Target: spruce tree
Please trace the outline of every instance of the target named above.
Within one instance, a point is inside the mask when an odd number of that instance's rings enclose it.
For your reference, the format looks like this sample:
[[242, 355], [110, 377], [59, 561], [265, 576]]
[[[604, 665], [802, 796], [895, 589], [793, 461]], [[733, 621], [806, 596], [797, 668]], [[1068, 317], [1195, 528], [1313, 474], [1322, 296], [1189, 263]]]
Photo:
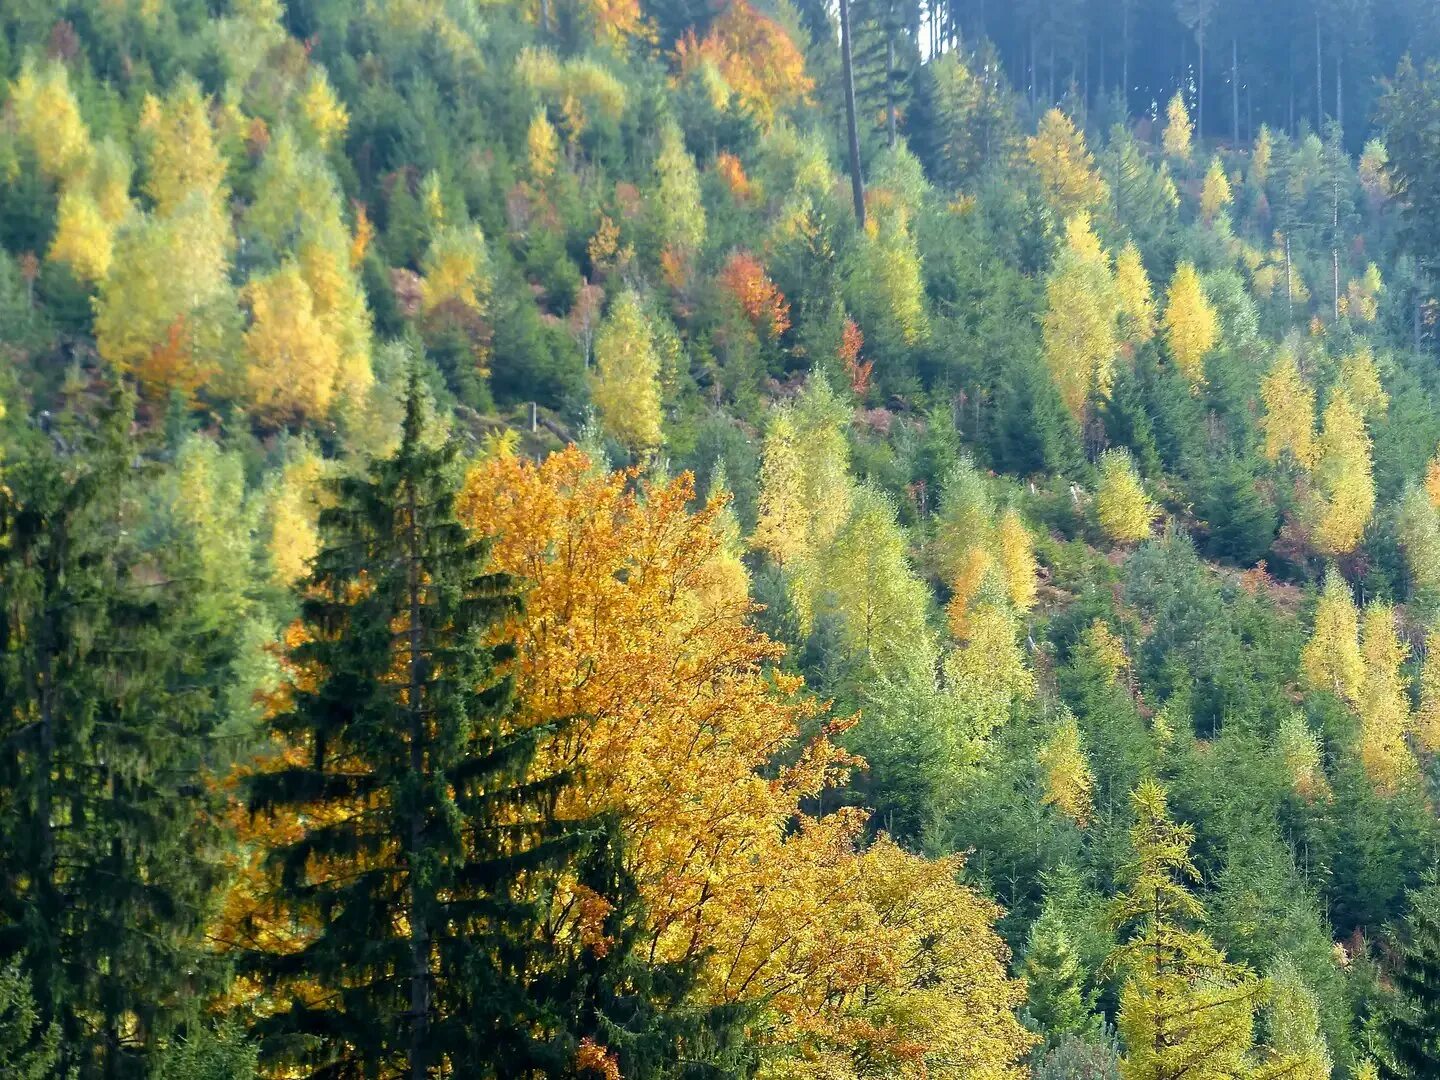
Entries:
[[[321, 513], [322, 546], [303, 594], [300, 642], [292, 651], [292, 702], [271, 724], [290, 751], [281, 764], [251, 777], [250, 809], [304, 821], [295, 839], [272, 852], [279, 907], [306, 929], [299, 948], [250, 957], [245, 964], [291, 997], [290, 1004], [259, 1025], [265, 1059], [308, 1076], [511, 1077], [582, 1075], [613, 1060], [626, 1064], [625, 1076], [674, 1075], [679, 1061], [721, 1060], [735, 1045], [729, 1016], [686, 1009], [693, 967], [643, 967], [633, 951], [640, 924], [634, 884], [623, 871], [616, 827], [604, 821], [559, 819], [556, 801], [572, 777], [563, 765], [562, 728], [518, 724], [511, 678], [501, 671], [512, 650], [497, 630], [520, 601], [515, 581], [486, 569], [489, 542], [474, 539], [455, 517], [458, 444], [430, 445], [416, 380], [412, 380], [398, 453], [334, 484], [335, 505]], [[713, 1054], [700, 1046], [710, 1032], [718, 1033]]]
[[1412, 1080], [1440, 1075], [1440, 885], [1430, 884], [1410, 894], [1411, 905], [1397, 942], [1400, 967], [1392, 974], [1399, 1000], [1386, 1017], [1384, 1025], [1388, 1052], [1381, 1064], [1381, 1074], [1388, 1080]]
[[146, 1050], [163, 1034], [181, 996], [199, 991], [196, 944], [214, 876], [201, 814], [204, 796], [194, 777], [214, 716], [213, 693], [202, 678], [211, 650], [201, 636], [179, 641], [180, 614], [190, 601], [184, 583], [165, 579], [162, 561], [138, 549], [133, 495], [137, 456], [131, 441], [131, 402], [122, 395], [91, 426], [64, 416], [6, 459], [4, 507], [0, 507], [0, 962], [17, 965], [33, 989], [40, 1030], [59, 1030], [58, 1075], [136, 1077], [144, 1075]]

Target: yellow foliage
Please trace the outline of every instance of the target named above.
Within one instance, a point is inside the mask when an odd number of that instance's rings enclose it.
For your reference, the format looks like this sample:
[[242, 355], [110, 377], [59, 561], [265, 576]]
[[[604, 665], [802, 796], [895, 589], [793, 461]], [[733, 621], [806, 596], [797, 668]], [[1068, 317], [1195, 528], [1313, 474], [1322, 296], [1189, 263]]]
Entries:
[[145, 189], [161, 215], [172, 214], [197, 191], [205, 202], [223, 214], [228, 191], [225, 185], [226, 163], [220, 152], [208, 113], [208, 104], [195, 80], [184, 76], [162, 103], [153, 103], [145, 129], [148, 145]]
[[1039, 761], [1045, 777], [1045, 791], [1041, 802], [1055, 807], [1082, 828], [1089, 827], [1094, 811], [1093, 794], [1094, 780], [1082, 746], [1080, 733], [1074, 715], [1065, 708], [1049, 740], [1040, 751]]
[[1340, 315], [1364, 322], [1374, 322], [1378, 317], [1378, 298], [1384, 287], [1380, 271], [1376, 263], [1370, 262], [1365, 272], [1359, 279], [1352, 279], [1348, 282], [1346, 293], [1339, 298]]
[[1409, 654], [1409, 647], [1399, 639], [1393, 608], [1377, 601], [1367, 606], [1364, 616], [1362, 651], [1365, 681], [1356, 710], [1360, 718], [1359, 759], [1371, 781], [1381, 793], [1393, 794], [1418, 774], [1417, 765], [1404, 736], [1410, 725], [1408, 679], [1401, 669]]
[[1084, 644], [1091, 655], [1109, 675], [1112, 680], [1118, 681], [1129, 672], [1130, 660], [1122, 639], [1112, 631], [1107, 623], [1097, 617], [1086, 630], [1083, 636]]
[[1263, 187], [1268, 177], [1274, 151], [1274, 139], [1267, 124], [1262, 124], [1254, 143], [1249, 178], [1251, 184]]
[[1056, 215], [1064, 218], [1096, 207], [1108, 197], [1108, 189], [1096, 169], [1093, 156], [1086, 146], [1083, 134], [1077, 130], [1071, 119], [1058, 109], [1052, 107], [1041, 120], [1036, 135], [1026, 139], [1027, 156]]
[[1349, 400], [1366, 419], [1384, 414], [1388, 407], [1389, 399], [1381, 381], [1372, 348], [1368, 342], [1362, 341], [1353, 352], [1342, 360], [1339, 375], [1339, 383]]
[[1035, 604], [1038, 582], [1038, 566], [1034, 553], [1033, 538], [1015, 508], [1009, 508], [1001, 515], [996, 535], [997, 561], [1005, 579], [1010, 603], [1020, 613], [1028, 612]]
[[322, 152], [328, 151], [335, 141], [346, 133], [349, 122], [349, 114], [343, 103], [337, 98], [323, 67], [315, 67], [312, 72], [305, 89], [298, 101], [301, 116], [316, 145]]
[[698, 40], [692, 30], [676, 44], [676, 58], [684, 75], [710, 66], [741, 103], [767, 129], [782, 108], [807, 100], [814, 84], [805, 71], [803, 53], [779, 23], [744, 0], [727, 0], [704, 38]]
[[1152, 525], [1159, 512], [1158, 507], [1148, 498], [1129, 452], [1123, 449], [1112, 449], [1105, 452], [1099, 460], [1100, 482], [1096, 497], [1098, 519], [1102, 529], [1111, 540], [1122, 543], [1143, 540], [1150, 535]]
[[1372, 514], [1375, 502], [1375, 488], [1372, 473], [1371, 442], [1361, 413], [1350, 401], [1343, 388], [1336, 387], [1324, 414], [1314, 476], [1318, 496], [1312, 510], [1314, 543], [1320, 552], [1331, 555], [1348, 553], [1358, 545]]
[[1332, 566], [1327, 573], [1323, 591], [1317, 604], [1312, 635], [1302, 654], [1302, 667], [1310, 689], [1328, 691], [1352, 705], [1359, 702], [1364, 683], [1364, 666], [1359, 641], [1359, 615], [1349, 586]]
[[660, 383], [661, 359], [655, 343], [653, 330], [639, 298], [632, 290], [626, 290], [616, 300], [601, 325], [595, 341], [596, 372], [592, 384], [592, 397], [604, 426], [616, 439], [633, 451], [640, 452], [658, 447], [663, 440]]
[[308, 574], [310, 562], [320, 548], [318, 521], [322, 479], [325, 469], [324, 459], [308, 447], [303, 449], [284, 466], [275, 484], [270, 503], [271, 532], [269, 545], [273, 581], [284, 586], [293, 586]]
[[244, 290], [252, 311], [252, 323], [244, 338], [250, 363], [246, 373], [247, 394], [258, 413], [283, 420], [299, 416], [321, 419], [328, 415], [334, 398], [341, 359], [339, 344], [316, 313], [313, 295], [298, 266], [291, 262], [269, 275], [252, 280]]
[[1162, 145], [1166, 155], [1187, 162], [1191, 157], [1193, 128], [1182, 94], [1178, 90], [1167, 105], [1167, 122], [1162, 135]]
[[1413, 730], [1418, 748], [1428, 754], [1440, 753], [1440, 637], [1433, 629], [1426, 634], [1425, 655], [1419, 678], [1419, 705], [1414, 717]]
[[88, 166], [92, 152], [89, 131], [81, 115], [78, 103], [70, 87], [66, 66], [58, 60], [49, 60], [38, 68], [28, 59], [22, 67], [17, 80], [9, 85], [8, 109], [18, 132], [33, 150], [39, 170], [51, 181], [69, 180], [84, 172]]
[[1264, 453], [1270, 461], [1279, 461], [1282, 454], [1288, 453], [1295, 462], [1307, 469], [1314, 466], [1318, 449], [1315, 434], [1316, 393], [1301, 375], [1293, 353], [1290, 349], [1282, 347], [1270, 371], [1261, 383], [1261, 397], [1265, 410], [1260, 421], [1265, 440]]
[[659, 152], [655, 162], [655, 186], [652, 201], [652, 209], [663, 245], [687, 253], [697, 251], [703, 243], [706, 231], [706, 221], [701, 196], [699, 174], [677, 124], [669, 122], [662, 127]]
[[1212, 159], [1203, 184], [1200, 207], [1202, 218], [1208, 222], [1214, 221], [1233, 200], [1231, 189], [1225, 171], [1218, 157]]
[[437, 231], [422, 262], [422, 306], [427, 313], [447, 301], [456, 301], [475, 313], [485, 313], [491, 288], [489, 256], [484, 237], [477, 225], [466, 227], [445, 226]]
[[527, 132], [527, 144], [528, 166], [531, 176], [540, 182], [553, 175], [559, 157], [560, 147], [559, 137], [543, 110], [538, 110], [532, 119]]
[[862, 848], [863, 814], [847, 811], [814, 819], [800, 805], [841, 779], [847, 759], [824, 737], [802, 744], [799, 731], [814, 718], [814, 705], [797, 695], [800, 680], [770, 671], [780, 650], [752, 626], [748, 601], [708, 610], [692, 593], [721, 544], [714, 527], [716, 504], [692, 513], [693, 486], [688, 475], [636, 493], [628, 476], [597, 473], [582, 454], [570, 449], [537, 466], [516, 456], [485, 461], [470, 476], [459, 508], [463, 520], [494, 537], [493, 566], [527, 581], [526, 604], [509, 622], [518, 652], [512, 668], [525, 723], [581, 716], [580, 784], [562, 797], [560, 813], [581, 818], [605, 809], [618, 812], [648, 921], [640, 947], [661, 960], [691, 959], [700, 966], [699, 997], [708, 1001], [754, 1003], [769, 1076], [788, 1076], [797, 1061], [816, 1065], [810, 1074], [852, 1080], [876, 1063], [886, 1077], [1020, 1080], [1019, 1061], [1032, 1041], [1012, 1015], [1024, 991], [1005, 974], [1006, 952], [991, 928], [999, 910], [955, 880], [957, 860], [923, 861], [883, 839]]
[[1047, 366], [1063, 402], [1075, 418], [1082, 419], [1091, 396], [1102, 398], [1108, 395], [1119, 338], [1120, 299], [1108, 259], [1090, 229], [1089, 215], [1081, 212], [1066, 223], [1066, 244], [1046, 282], [1046, 310], [1041, 323]]
[[1137, 346], [1150, 340], [1155, 333], [1156, 313], [1151, 283], [1136, 245], [1132, 241], [1127, 243], [1116, 258], [1114, 279], [1118, 297], [1123, 333], [1126, 340]]
[[1391, 182], [1387, 169], [1388, 161], [1388, 152], [1383, 142], [1378, 138], [1370, 138], [1364, 147], [1358, 165], [1358, 177], [1362, 186], [1371, 199], [1378, 203], [1386, 200], [1392, 195]]
[[132, 209], [130, 190], [132, 175], [132, 164], [124, 149], [108, 137], [97, 146], [86, 181], [87, 185], [103, 219], [112, 226], [120, 224]]
[[48, 260], [67, 263], [78, 280], [94, 283], [103, 281], [111, 266], [113, 241], [112, 229], [92, 197], [84, 189], [66, 188], [59, 201], [54, 237], [47, 255]]
[[1179, 370], [1193, 386], [1203, 385], [1205, 378], [1205, 359], [1219, 339], [1219, 323], [1218, 314], [1208, 300], [1195, 267], [1190, 262], [1181, 262], [1169, 287], [1164, 317], [1167, 334], [1167, 344]]

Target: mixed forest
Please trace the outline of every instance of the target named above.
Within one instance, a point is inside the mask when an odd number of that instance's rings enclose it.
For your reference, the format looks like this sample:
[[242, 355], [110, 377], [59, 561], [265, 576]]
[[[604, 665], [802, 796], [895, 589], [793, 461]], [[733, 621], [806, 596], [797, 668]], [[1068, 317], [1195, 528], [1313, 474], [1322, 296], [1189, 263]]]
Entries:
[[766, 1080], [1418, 1080], [1440, 1075], [1440, 10], [1420, 0], [10, 0], [0, 5], [0, 1074], [24, 1080], [757, 1077]]

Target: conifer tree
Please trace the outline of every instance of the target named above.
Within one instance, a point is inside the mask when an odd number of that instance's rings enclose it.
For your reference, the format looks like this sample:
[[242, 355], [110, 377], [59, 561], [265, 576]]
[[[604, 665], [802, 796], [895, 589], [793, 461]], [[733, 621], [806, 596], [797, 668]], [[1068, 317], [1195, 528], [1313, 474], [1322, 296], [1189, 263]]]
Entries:
[[1286, 453], [1296, 464], [1307, 469], [1313, 466], [1317, 450], [1315, 434], [1315, 392], [1300, 374], [1293, 351], [1283, 347], [1261, 385], [1261, 398], [1265, 408], [1261, 423], [1264, 440], [1264, 454], [1271, 461], [1278, 461]]
[[1029, 933], [1022, 972], [1027, 990], [1025, 1018], [1052, 1044], [1065, 1035], [1090, 1035], [1098, 1029], [1100, 1021], [1084, 989], [1085, 975], [1063, 922], [1058, 913], [1047, 903]]
[[1409, 654], [1408, 646], [1398, 637], [1394, 608], [1378, 601], [1366, 606], [1363, 623], [1362, 656], [1364, 667], [1363, 689], [1356, 707], [1360, 720], [1359, 758], [1367, 774], [1382, 793], [1393, 793], [1417, 771], [1414, 759], [1404, 737], [1409, 725], [1408, 677], [1404, 674], [1403, 666]]
[[179, 620], [194, 598], [137, 545], [134, 515], [130, 400], [121, 395], [93, 430], [67, 416], [61, 438], [36, 438], [7, 460], [0, 532], [0, 965], [18, 964], [31, 985], [41, 1028], [55, 1026], [60, 1038], [56, 1076], [143, 1077], [145, 1054], [173, 1020], [179, 997], [205, 987], [197, 940], [215, 874], [205, 855], [209, 834], [200, 819], [205, 800], [194, 774], [213, 728], [215, 705], [206, 675], [217, 659], [202, 633], [178, 639]]
[[539, 874], [565, 865], [578, 845], [577, 831], [550, 820], [549, 809], [565, 775], [527, 776], [537, 749], [550, 732], [505, 730], [512, 687], [494, 671], [506, 652], [482, 637], [516, 602], [510, 579], [485, 572], [486, 545], [471, 540], [454, 517], [456, 446], [427, 447], [418, 393], [412, 382], [401, 447], [395, 456], [335, 485], [335, 504], [321, 515], [323, 541], [303, 601], [303, 641], [292, 652], [299, 677], [290, 707], [272, 720], [276, 734], [303, 752], [278, 769], [259, 771], [250, 781], [253, 813], [301, 812], [313, 824], [273, 853], [280, 903], [313, 932], [297, 952], [251, 959], [280, 988], [304, 979], [328, 992], [296, 997], [261, 1026], [267, 1057], [307, 1070], [307, 1075], [399, 1073], [425, 1078], [437, 1067], [522, 1071], [563, 1060], [564, 1052], [547, 1038], [553, 1021], [525, 990], [526, 951], [542, 948], [538, 932], [546, 914], [543, 893], [520, 885], [522, 867]]
[[1168, 104], [1166, 112], [1167, 122], [1162, 135], [1162, 142], [1165, 153], [1169, 156], [1188, 162], [1191, 156], [1192, 146], [1193, 127], [1182, 93], [1177, 91]]
[[595, 343], [596, 369], [593, 385], [593, 396], [604, 425], [621, 443], [634, 452], [643, 453], [659, 446], [663, 438], [660, 387], [661, 362], [650, 321], [636, 293], [627, 289], [615, 302], [602, 324]]
[[1292, 1078], [1296, 1080], [1328, 1080], [1332, 1075], [1333, 1061], [1322, 1029], [1319, 1001], [1313, 990], [1305, 984], [1295, 963], [1285, 956], [1271, 970], [1268, 977], [1269, 997], [1267, 1004], [1269, 1047], [1277, 1059], [1277, 1067], [1258, 1075]]
[[1360, 700], [1365, 675], [1359, 640], [1359, 615], [1349, 586], [1332, 565], [1327, 572], [1322, 593], [1317, 604], [1312, 635], [1302, 654], [1302, 665], [1309, 686], [1315, 690], [1327, 691], [1352, 704]]
[[1229, 182], [1220, 159], [1217, 157], [1212, 159], [1206, 174], [1201, 195], [1201, 216], [1207, 222], [1213, 222], [1231, 204], [1233, 198]]
[[1101, 528], [1111, 540], [1122, 543], [1138, 541], [1148, 537], [1159, 510], [1147, 495], [1130, 454], [1124, 448], [1105, 451], [1099, 462], [1100, 481], [1096, 496], [1096, 513]]
[[1126, 1051], [1120, 1069], [1123, 1080], [1182, 1080], [1188, 1076], [1249, 1076], [1255, 1010], [1261, 995], [1261, 983], [1247, 968], [1231, 963], [1203, 930], [1204, 907], [1190, 890], [1200, 877], [1190, 852], [1195, 833], [1189, 824], [1178, 825], [1170, 818], [1165, 792], [1154, 780], [1145, 780], [1131, 796], [1137, 820], [1131, 831], [1132, 859], [1126, 869], [1126, 890], [1114, 903], [1111, 916], [1118, 927], [1131, 929], [1128, 939], [1112, 955], [1125, 973], [1117, 1025]]
[[1209, 301], [1194, 266], [1186, 261], [1178, 267], [1169, 287], [1164, 317], [1168, 345], [1177, 367], [1194, 388], [1205, 382], [1205, 359], [1219, 339], [1219, 321], [1217, 313]]
[[1413, 1080], [1440, 1075], [1440, 886], [1431, 883], [1409, 894], [1410, 907], [1398, 936], [1399, 967], [1391, 974], [1400, 998], [1384, 1017], [1383, 1028], [1387, 1052], [1380, 1062], [1380, 1074], [1387, 1080]]
[[1104, 399], [1109, 393], [1116, 353], [1120, 345], [1118, 316], [1124, 311], [1108, 257], [1092, 231], [1089, 214], [1082, 212], [1066, 220], [1066, 244], [1046, 282], [1046, 310], [1041, 323], [1047, 365], [1062, 401], [1077, 420], [1083, 419], [1088, 402], [1094, 397]]
[[1094, 158], [1088, 149], [1083, 135], [1067, 115], [1053, 107], [1042, 117], [1036, 135], [1026, 139], [1027, 156], [1037, 175], [1051, 207], [1060, 219], [1092, 209], [1104, 201], [1108, 193], [1105, 183], [1096, 170]]
[[1315, 545], [1325, 555], [1347, 554], [1358, 546], [1374, 509], [1375, 495], [1370, 437], [1362, 414], [1342, 387], [1336, 387], [1324, 414], [1314, 475], [1318, 498], [1311, 510]]
[[1152, 286], [1138, 248], [1133, 242], [1128, 242], [1116, 258], [1114, 279], [1118, 297], [1124, 338], [1134, 345], [1142, 345], [1154, 336], [1156, 317]]

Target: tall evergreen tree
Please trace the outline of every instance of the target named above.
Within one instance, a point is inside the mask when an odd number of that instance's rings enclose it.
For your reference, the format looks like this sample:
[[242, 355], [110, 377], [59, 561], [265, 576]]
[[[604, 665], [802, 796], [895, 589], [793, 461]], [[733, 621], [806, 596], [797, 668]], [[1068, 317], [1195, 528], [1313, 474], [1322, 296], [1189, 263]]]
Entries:
[[188, 602], [181, 583], [164, 580], [163, 565], [136, 548], [130, 400], [122, 395], [92, 427], [65, 417], [6, 461], [6, 497], [0, 511], [0, 959], [18, 965], [31, 982], [41, 1028], [58, 1027], [61, 1047], [54, 1074], [120, 1078], [144, 1075], [144, 1056], [182, 994], [195, 992], [195, 948], [213, 875], [199, 823], [202, 795], [192, 776], [215, 713], [203, 676], [211, 654], [203, 634], [177, 641], [180, 614]]
[[1392, 975], [1400, 998], [1386, 1017], [1384, 1026], [1388, 1052], [1381, 1064], [1381, 1074], [1388, 1080], [1412, 1080], [1440, 1075], [1440, 886], [1432, 883], [1410, 894], [1411, 905], [1397, 943], [1401, 965]]
[[434, 447], [423, 422], [418, 383], [412, 382], [398, 453], [334, 484], [335, 505], [320, 516], [324, 539], [302, 601], [301, 643], [292, 650], [292, 703], [271, 722], [291, 754], [251, 778], [250, 808], [305, 822], [295, 839], [272, 852], [279, 907], [305, 928], [298, 946], [251, 957], [245, 963], [291, 993], [290, 1005], [260, 1025], [265, 1057], [314, 1077], [429, 1076], [513, 1077], [583, 1075], [629, 1061], [628, 1077], [672, 1072], [678, 1057], [704, 1062], [701, 1034], [730, 1050], [721, 1015], [685, 1011], [692, 968], [643, 968], [631, 953], [639, 924], [634, 883], [624, 874], [614, 825], [557, 818], [556, 801], [570, 778], [555, 726], [516, 727], [512, 681], [499, 672], [511, 649], [495, 639], [498, 624], [520, 602], [513, 580], [485, 570], [489, 542], [475, 540], [455, 517], [458, 443]]

